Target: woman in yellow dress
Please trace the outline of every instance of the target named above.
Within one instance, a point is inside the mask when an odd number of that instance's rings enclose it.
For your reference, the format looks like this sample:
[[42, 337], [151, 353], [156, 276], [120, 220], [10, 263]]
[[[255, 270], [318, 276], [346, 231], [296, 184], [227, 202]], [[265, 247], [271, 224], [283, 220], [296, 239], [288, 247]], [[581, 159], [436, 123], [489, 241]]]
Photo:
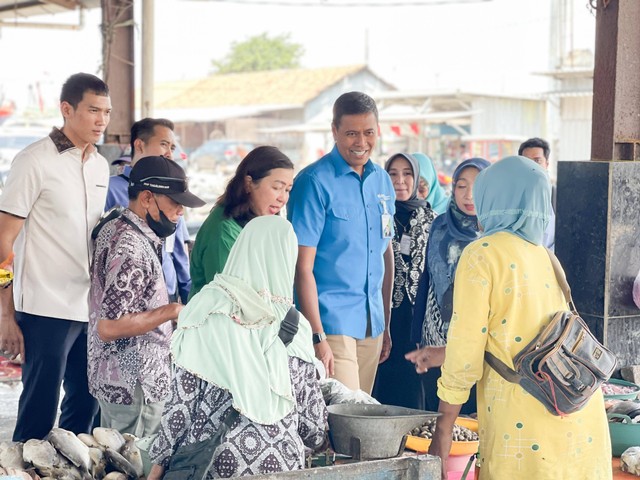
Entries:
[[449, 329], [442, 375], [438, 382], [439, 410], [441, 414], [429, 452], [443, 459], [443, 478], [446, 478], [446, 462], [451, 445], [453, 423], [472, 386], [477, 383], [478, 412], [480, 443], [478, 463], [481, 480], [560, 480], [606, 480], [612, 478], [610, 441], [602, 393], [597, 391], [582, 410], [563, 417], [551, 415], [542, 404], [516, 384], [506, 381], [483, 360], [485, 349], [513, 368], [513, 357], [536, 336], [557, 311], [567, 308], [547, 253], [541, 243], [549, 216], [551, 188], [545, 170], [525, 157], [507, 157], [481, 172], [475, 181], [474, 200], [483, 236], [466, 247], [460, 259], [455, 277], [453, 313]]

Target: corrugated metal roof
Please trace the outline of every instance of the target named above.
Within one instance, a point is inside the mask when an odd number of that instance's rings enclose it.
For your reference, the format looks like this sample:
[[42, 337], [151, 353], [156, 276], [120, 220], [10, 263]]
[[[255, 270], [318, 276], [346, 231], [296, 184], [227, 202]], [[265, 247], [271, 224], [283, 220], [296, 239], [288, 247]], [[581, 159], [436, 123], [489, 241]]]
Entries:
[[5, 21], [14, 21], [18, 22], [34, 16], [55, 14], [72, 11], [81, 8], [96, 8], [100, 6], [100, 0], [0, 0], [0, 20]]
[[369, 69], [363, 65], [310, 69], [292, 69], [219, 75], [214, 74], [194, 84], [173, 84], [176, 89], [175, 95], [171, 96], [167, 90], [171, 88], [161, 84], [156, 86], [155, 93], [162, 89], [162, 94], [157, 96], [155, 102], [156, 109], [191, 108], [200, 108], [229, 106], [264, 105], [293, 105], [302, 106], [319, 95], [329, 87], [337, 83], [346, 77]]

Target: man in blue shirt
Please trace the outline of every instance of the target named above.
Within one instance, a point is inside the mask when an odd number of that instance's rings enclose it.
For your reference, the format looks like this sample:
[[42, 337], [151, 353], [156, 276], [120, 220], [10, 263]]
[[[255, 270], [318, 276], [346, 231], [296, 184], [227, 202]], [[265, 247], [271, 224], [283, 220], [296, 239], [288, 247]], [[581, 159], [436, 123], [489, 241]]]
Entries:
[[[125, 167], [122, 174], [110, 177], [105, 208], [106, 211], [116, 206], [126, 207], [129, 203], [128, 191], [129, 177], [132, 168], [139, 159], [148, 156], [163, 156], [172, 160], [175, 147], [174, 123], [166, 119], [145, 118], [134, 123], [131, 128], [131, 164]], [[175, 234], [171, 235], [164, 240], [162, 266], [170, 299], [173, 303], [179, 298], [183, 304], [186, 304], [191, 285], [189, 269], [189, 262], [185, 240], [189, 239], [184, 219], [180, 216]]]
[[391, 347], [389, 332], [391, 290], [393, 282], [393, 257], [390, 240], [393, 233], [393, 216], [395, 212], [395, 193], [388, 174], [370, 160], [378, 135], [378, 113], [374, 100], [362, 92], [349, 92], [340, 96], [334, 104], [332, 127], [335, 146], [331, 152], [301, 171], [294, 181], [287, 209], [299, 243], [295, 285], [298, 307], [311, 324], [316, 355], [323, 363], [328, 373], [353, 390], [359, 389], [371, 393], [378, 363], [387, 358]]

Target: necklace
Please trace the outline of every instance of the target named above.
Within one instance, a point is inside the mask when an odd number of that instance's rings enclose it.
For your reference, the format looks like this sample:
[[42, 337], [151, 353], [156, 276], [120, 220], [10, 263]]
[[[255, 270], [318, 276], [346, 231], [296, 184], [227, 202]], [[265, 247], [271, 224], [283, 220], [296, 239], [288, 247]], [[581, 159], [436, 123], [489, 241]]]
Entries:
[[394, 217], [394, 221], [397, 227], [397, 230], [399, 234], [400, 232], [405, 233], [410, 225], [410, 223], [411, 219], [408, 220], [406, 224], [401, 223], [395, 215]]

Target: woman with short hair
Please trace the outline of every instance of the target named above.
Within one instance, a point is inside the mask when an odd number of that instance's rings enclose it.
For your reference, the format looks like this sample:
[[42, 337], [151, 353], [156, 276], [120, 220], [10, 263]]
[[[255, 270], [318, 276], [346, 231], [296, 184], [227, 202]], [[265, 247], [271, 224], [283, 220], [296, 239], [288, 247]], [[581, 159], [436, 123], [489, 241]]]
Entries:
[[266, 215], [277, 215], [286, 204], [292, 187], [294, 166], [290, 159], [275, 146], [261, 146], [252, 150], [239, 164], [234, 175], [229, 181], [224, 192], [217, 200], [209, 215], [198, 232], [190, 259], [190, 271], [192, 283], [189, 299], [199, 292], [215, 275], [223, 270], [230, 250], [243, 227], [254, 217]]

